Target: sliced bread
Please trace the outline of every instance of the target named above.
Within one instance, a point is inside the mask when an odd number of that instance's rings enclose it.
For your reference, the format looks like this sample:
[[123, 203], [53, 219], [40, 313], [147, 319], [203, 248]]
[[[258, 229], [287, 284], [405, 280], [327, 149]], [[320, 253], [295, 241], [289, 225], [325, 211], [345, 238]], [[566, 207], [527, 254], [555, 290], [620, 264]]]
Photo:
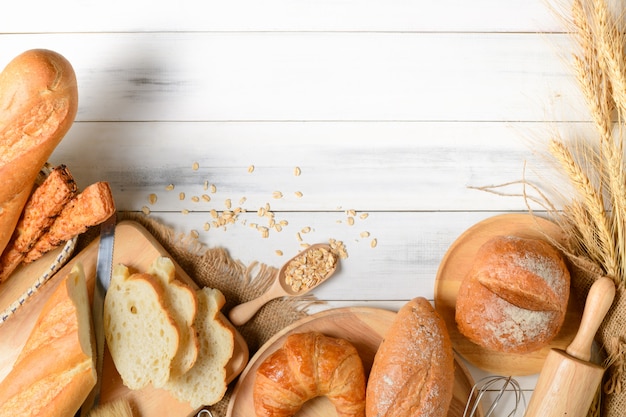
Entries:
[[210, 288], [205, 288], [195, 291], [198, 302], [198, 311], [196, 317], [195, 324], [200, 343], [200, 352], [195, 364], [188, 372], [183, 375], [171, 378], [164, 387], [175, 397], [181, 401], [190, 403], [191, 407], [196, 409], [202, 406], [213, 405], [222, 399], [227, 389], [226, 372], [225, 368], [234, 352], [234, 329], [226, 322], [220, 310], [225, 305], [225, 298], [219, 290]]
[[147, 272], [159, 280], [165, 289], [165, 303], [167, 308], [171, 313], [179, 328], [180, 334], [180, 342], [178, 351], [173, 360], [171, 372], [172, 376], [182, 375], [190, 369], [197, 359], [199, 348], [199, 343], [194, 326], [194, 322], [197, 310], [197, 303], [195, 291], [185, 284], [175, 278], [175, 266], [171, 259], [167, 257], [158, 257], [153, 262]]
[[165, 290], [156, 278], [146, 273], [131, 273], [127, 267], [121, 264], [114, 267], [110, 286], [105, 297], [104, 308], [104, 324], [106, 341], [113, 361], [125, 385], [131, 389], [140, 389], [151, 383], [156, 388], [162, 388], [169, 379], [172, 362], [178, 350], [180, 337], [178, 326], [165, 304]]

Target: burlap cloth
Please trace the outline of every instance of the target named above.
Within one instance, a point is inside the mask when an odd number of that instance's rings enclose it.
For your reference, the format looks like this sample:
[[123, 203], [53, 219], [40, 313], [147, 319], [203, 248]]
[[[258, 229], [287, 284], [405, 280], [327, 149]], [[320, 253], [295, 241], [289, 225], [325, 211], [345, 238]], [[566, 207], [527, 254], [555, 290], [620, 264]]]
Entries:
[[[206, 286], [219, 289], [225, 295], [226, 303], [222, 311], [226, 316], [233, 306], [250, 300], [262, 294], [269, 286], [276, 271], [275, 267], [257, 263], [246, 265], [232, 257], [225, 249], [218, 247], [207, 247], [188, 235], [174, 233], [173, 229], [151, 217], [141, 213], [127, 212], [119, 212], [117, 220], [133, 220], [145, 227], [157, 240], [171, 256], [199, 286]], [[275, 299], [266, 304], [249, 322], [236, 328], [247, 342], [250, 358], [269, 338], [288, 325], [307, 316], [307, 307], [319, 301], [310, 295], [301, 297]], [[231, 382], [225, 396], [219, 403], [207, 408], [216, 417], [226, 416], [227, 407], [236, 381]], [[98, 228], [94, 228], [81, 236], [77, 243], [76, 254], [98, 235]]]
[[[622, 417], [626, 415], [626, 295], [624, 285], [620, 284], [616, 288], [616, 293], [614, 301], [610, 309], [602, 323], [596, 335], [596, 340], [605, 351], [607, 371], [603, 382], [598, 410], [594, 415], [601, 415], [605, 417]], [[597, 278], [603, 275], [602, 271], [596, 265], [585, 259], [570, 257], [572, 272], [572, 289], [580, 306], [583, 306], [590, 287]]]

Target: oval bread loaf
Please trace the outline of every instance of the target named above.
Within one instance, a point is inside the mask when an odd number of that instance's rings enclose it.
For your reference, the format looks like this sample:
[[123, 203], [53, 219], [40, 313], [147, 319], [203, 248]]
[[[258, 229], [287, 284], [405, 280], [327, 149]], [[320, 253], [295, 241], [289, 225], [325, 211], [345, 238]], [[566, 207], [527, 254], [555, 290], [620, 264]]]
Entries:
[[368, 381], [366, 400], [366, 417], [443, 417], [447, 416], [453, 395], [454, 379], [454, 359], [451, 341], [444, 321], [426, 298], [417, 297], [405, 304], [398, 312], [392, 324], [388, 330], [374, 358]]
[[73, 123], [77, 111], [78, 93], [76, 78], [73, 68], [65, 58], [56, 52], [42, 49], [28, 50], [14, 58], [0, 74], [0, 179], [2, 183], [0, 190], [0, 253], [5, 249], [33, 187], [40, 170]]
[[498, 236], [484, 243], [479, 249], [469, 272], [462, 282], [457, 296], [455, 318], [458, 330], [471, 341], [490, 350], [512, 353], [528, 353], [544, 347], [556, 336], [564, 321], [569, 297], [570, 277], [568, 269], [559, 251], [547, 242], [542, 240], [510, 236]]

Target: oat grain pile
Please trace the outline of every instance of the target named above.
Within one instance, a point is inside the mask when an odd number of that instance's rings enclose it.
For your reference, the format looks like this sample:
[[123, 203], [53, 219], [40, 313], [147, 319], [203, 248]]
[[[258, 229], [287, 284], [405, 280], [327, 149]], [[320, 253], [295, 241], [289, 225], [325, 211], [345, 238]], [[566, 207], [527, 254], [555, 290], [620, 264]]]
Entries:
[[626, 41], [622, 19], [626, 14], [626, 4], [622, 2], [609, 3], [605, 0], [574, 0], [568, 21], [577, 46], [573, 56], [573, 70], [586, 101], [594, 128], [592, 137], [564, 138], [557, 135], [549, 141], [548, 152], [571, 186], [572, 195], [568, 195], [559, 210], [546, 200], [548, 211], [562, 227], [568, 239], [565, 251], [573, 267], [572, 288], [582, 303], [593, 281], [602, 275], [612, 278], [617, 286], [616, 298], [596, 337], [606, 352], [608, 369], [599, 404], [590, 411], [590, 415], [622, 416], [626, 407], [626, 165], [624, 153], [626, 106], [626, 59], [624, 52]]

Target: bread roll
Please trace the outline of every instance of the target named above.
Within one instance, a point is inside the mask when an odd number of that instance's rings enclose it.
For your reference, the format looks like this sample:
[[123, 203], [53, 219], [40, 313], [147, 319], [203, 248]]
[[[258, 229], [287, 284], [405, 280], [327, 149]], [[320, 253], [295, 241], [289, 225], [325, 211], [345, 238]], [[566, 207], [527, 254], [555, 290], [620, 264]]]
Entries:
[[564, 321], [569, 296], [570, 280], [569, 272], [561, 254], [546, 241], [512, 236], [498, 236], [484, 243], [479, 249], [469, 272], [462, 282], [457, 296], [455, 317], [458, 330], [471, 341], [485, 348], [500, 352], [515, 353], [528, 353], [544, 347], [556, 336]]
[[81, 265], [77, 263], [68, 275], [60, 283], [44, 306], [33, 329], [11, 371], [0, 384], [0, 416], [27, 416], [65, 417], [74, 415], [96, 383], [96, 374], [92, 341], [90, 306], [85, 278]]
[[454, 359], [451, 341], [444, 321], [426, 298], [418, 297], [405, 304], [398, 312], [392, 324], [388, 330], [374, 358], [367, 386], [366, 405], [366, 417], [443, 417], [447, 416], [453, 395], [454, 379]]
[[297, 413], [305, 402], [315, 397], [326, 396], [335, 407], [338, 417], [364, 417], [366, 383], [362, 361], [355, 347], [345, 339], [329, 337], [319, 332], [289, 334], [282, 346], [263, 361], [256, 372], [253, 388], [253, 397], [257, 417], [290, 417]]
[[69, 62], [60, 54], [47, 50], [37, 49], [27, 51], [13, 59], [0, 74], [0, 180], [2, 184], [0, 188], [0, 253], [4, 250], [12, 234], [40, 170], [73, 123], [76, 114], [78, 95], [75, 73]]

